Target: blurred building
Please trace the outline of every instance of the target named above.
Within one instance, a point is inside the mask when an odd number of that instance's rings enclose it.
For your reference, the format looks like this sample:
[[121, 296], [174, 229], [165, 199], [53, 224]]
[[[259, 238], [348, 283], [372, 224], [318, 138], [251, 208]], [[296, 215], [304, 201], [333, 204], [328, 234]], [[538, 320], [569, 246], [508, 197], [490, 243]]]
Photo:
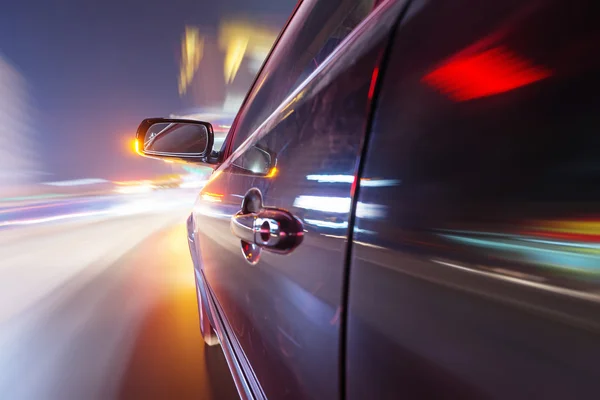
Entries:
[[186, 27], [182, 40], [179, 85], [179, 92], [187, 106], [202, 109], [220, 109], [227, 113], [236, 113], [264, 60], [268, 54], [280, 30], [281, 21], [262, 19], [256, 18], [227, 18], [222, 21], [217, 29], [192, 27]]
[[0, 195], [7, 193], [19, 192], [25, 189], [39, 178], [40, 163], [34, 150], [35, 146], [34, 133], [32, 117], [33, 111], [30, 102], [27, 83], [24, 77], [6, 60], [0, 54], [0, 121], [3, 121], [0, 125]]

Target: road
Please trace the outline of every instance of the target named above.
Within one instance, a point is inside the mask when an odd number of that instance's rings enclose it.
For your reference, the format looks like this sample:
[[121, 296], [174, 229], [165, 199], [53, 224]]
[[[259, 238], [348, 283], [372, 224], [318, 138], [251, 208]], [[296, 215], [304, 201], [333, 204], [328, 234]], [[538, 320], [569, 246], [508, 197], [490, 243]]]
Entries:
[[79, 208], [75, 211], [63, 202], [52, 205], [21, 205], [19, 210], [0, 210], [0, 264], [0, 398], [5, 399], [233, 399], [237, 396], [223, 356], [219, 347], [206, 348], [199, 333], [194, 277], [185, 234], [185, 219], [190, 210], [192, 199], [188, 193], [175, 192], [86, 200], [88, 206], [81, 210], [81, 201], [73, 201]]

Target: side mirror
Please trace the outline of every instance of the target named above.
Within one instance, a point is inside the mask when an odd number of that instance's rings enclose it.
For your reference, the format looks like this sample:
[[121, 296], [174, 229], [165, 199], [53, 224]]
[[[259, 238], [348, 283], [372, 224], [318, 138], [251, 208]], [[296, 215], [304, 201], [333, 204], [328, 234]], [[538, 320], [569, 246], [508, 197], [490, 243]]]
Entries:
[[209, 157], [212, 151], [214, 136], [213, 129], [210, 123], [192, 120], [174, 119], [153, 118], [143, 120], [137, 129], [135, 146], [138, 154], [154, 158], [177, 160], [196, 163], [211, 163]]

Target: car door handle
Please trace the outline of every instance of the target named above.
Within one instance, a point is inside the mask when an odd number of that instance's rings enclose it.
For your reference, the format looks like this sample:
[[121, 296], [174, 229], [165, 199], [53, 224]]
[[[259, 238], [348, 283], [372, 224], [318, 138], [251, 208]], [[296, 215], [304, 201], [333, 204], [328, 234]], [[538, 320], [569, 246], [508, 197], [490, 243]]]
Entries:
[[[257, 189], [251, 189], [246, 195], [242, 204], [242, 210], [231, 217], [231, 229], [234, 234], [244, 242], [258, 248], [281, 254], [286, 254], [292, 251], [302, 243], [304, 231], [302, 222], [288, 211], [281, 209], [262, 206], [262, 196]], [[242, 250], [244, 250], [244, 243], [242, 243]], [[246, 258], [249, 256], [244, 251]]]

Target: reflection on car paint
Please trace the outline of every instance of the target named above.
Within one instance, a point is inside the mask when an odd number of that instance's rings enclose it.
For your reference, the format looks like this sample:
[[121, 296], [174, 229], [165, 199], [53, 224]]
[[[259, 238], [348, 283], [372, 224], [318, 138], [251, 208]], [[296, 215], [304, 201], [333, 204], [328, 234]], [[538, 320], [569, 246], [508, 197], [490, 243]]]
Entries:
[[596, 221], [549, 221], [532, 222], [526, 229], [526, 233], [521, 233], [522, 229], [515, 229], [516, 233], [503, 233], [464, 231], [456, 231], [439, 234], [444, 238], [457, 243], [488, 250], [489, 256], [543, 268], [561, 276], [580, 280], [597, 279], [600, 275], [600, 244], [598, 240], [598, 228], [600, 224]]
[[550, 77], [552, 74], [548, 69], [534, 65], [508, 49], [503, 47], [497, 47], [474, 54], [458, 54], [424, 77], [423, 81], [456, 101], [465, 101], [506, 92], [535, 82]]
[[[354, 175], [334, 175], [336, 174], [328, 175], [323, 174], [319, 175], [307, 175], [305, 179], [312, 181], [316, 181], [320, 183], [346, 183], [353, 184], [355, 179]], [[402, 182], [397, 179], [376, 179], [363, 178], [361, 181], [361, 187], [379, 187], [394, 186], [398, 185]]]
[[[316, 196], [300, 195], [294, 201], [293, 206], [299, 208], [307, 209], [316, 211], [341, 214], [348, 213], [351, 209], [351, 205], [352, 201], [350, 197], [338, 197]], [[386, 207], [382, 205], [369, 203], [357, 202], [356, 214], [361, 218], [369, 218], [374, 219], [381, 218], [385, 218], [386, 214]]]

